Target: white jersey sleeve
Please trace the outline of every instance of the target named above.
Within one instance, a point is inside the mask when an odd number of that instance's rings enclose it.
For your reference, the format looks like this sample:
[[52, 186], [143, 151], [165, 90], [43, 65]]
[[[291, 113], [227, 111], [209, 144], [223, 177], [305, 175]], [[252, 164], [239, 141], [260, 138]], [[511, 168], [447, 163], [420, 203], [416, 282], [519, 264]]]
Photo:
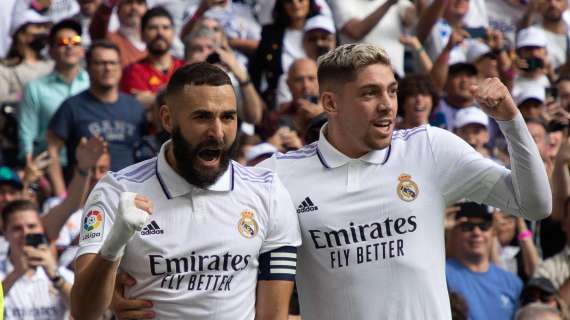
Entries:
[[81, 223], [81, 228], [79, 240], [79, 250], [76, 257], [89, 253], [98, 253], [103, 243], [113, 224], [118, 207], [120, 194], [127, 190], [114, 178], [112, 173], [109, 173], [100, 180], [90, 194], [84, 207]]
[[288, 246], [297, 247], [301, 245], [301, 237], [299, 224], [296, 212], [290, 196], [288, 192], [277, 175], [275, 173], [272, 184], [269, 204], [270, 224], [269, 229], [260, 251], [261, 254], [281, 247]]
[[507, 138], [513, 169], [509, 170], [482, 156], [464, 141], [452, 133], [445, 130], [429, 126], [428, 135], [436, 166], [435, 168], [442, 194], [448, 204], [452, 203], [464, 197], [477, 202], [484, 203], [503, 209], [508, 213], [534, 220], [543, 218], [549, 214], [551, 209], [551, 194], [545, 170], [537, 148], [533, 141], [520, 113], [515, 120], [507, 121], [499, 121], [499, 126]]

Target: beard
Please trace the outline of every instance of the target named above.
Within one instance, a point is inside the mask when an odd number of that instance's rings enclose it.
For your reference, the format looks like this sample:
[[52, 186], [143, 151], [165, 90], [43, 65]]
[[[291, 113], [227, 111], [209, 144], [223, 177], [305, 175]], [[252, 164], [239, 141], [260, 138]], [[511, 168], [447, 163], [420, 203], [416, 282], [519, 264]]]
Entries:
[[[155, 56], [160, 56], [166, 53], [170, 50], [171, 45], [169, 44], [167, 40], [160, 36], [159, 36], [154, 39], [147, 45], [147, 49], [149, 53]], [[159, 42], [163, 41], [168, 44], [166, 45], [168, 46], [162, 47]]]
[[[237, 138], [228, 148], [224, 148], [224, 143], [215, 139], [209, 139], [201, 142], [195, 146], [187, 142], [182, 136], [180, 132], [180, 127], [173, 128], [172, 137], [173, 154], [175, 158], [179, 174], [190, 184], [199, 188], [204, 189], [214, 184], [223, 173], [227, 170], [230, 160], [234, 157], [237, 152], [239, 143]], [[214, 149], [219, 150], [219, 163], [217, 169], [206, 169], [199, 166], [199, 158], [204, 155], [204, 150]]]

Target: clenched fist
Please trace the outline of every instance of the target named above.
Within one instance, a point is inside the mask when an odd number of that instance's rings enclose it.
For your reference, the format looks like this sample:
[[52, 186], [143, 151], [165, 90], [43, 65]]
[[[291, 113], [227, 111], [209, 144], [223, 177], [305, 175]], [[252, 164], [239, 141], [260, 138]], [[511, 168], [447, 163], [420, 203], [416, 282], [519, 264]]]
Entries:
[[489, 116], [499, 121], [508, 121], [514, 119], [519, 112], [519, 111], [508, 89], [498, 78], [494, 77], [495, 78], [488, 78], [484, 80], [477, 85], [473, 85], [470, 90], [476, 101], [484, 112]]

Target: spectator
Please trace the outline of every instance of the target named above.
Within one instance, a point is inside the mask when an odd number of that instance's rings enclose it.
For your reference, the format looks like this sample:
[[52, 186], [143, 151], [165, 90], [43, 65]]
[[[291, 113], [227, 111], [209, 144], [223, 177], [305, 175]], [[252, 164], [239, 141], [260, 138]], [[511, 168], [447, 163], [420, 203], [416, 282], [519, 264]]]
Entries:
[[558, 94], [558, 98], [560, 105], [565, 111], [570, 112], [570, 76], [566, 75], [561, 75], [561, 77], [557, 80], [556, 85], [556, 89]]
[[[48, 149], [53, 160], [49, 172], [55, 187], [57, 194], [61, 194], [65, 187], [61, 168], [56, 161], [60, 150], [65, 145], [67, 151], [68, 159], [72, 159], [77, 145], [82, 138], [101, 137], [106, 141], [111, 158], [111, 170], [116, 171], [134, 163], [134, 145], [142, 136], [145, 132], [146, 123], [144, 109], [135, 99], [128, 95], [119, 92], [119, 81], [121, 77], [121, 72], [118, 47], [104, 39], [102, 42], [95, 42], [88, 51], [86, 62], [91, 81], [91, 85], [89, 89], [65, 101], [50, 122], [48, 134]], [[76, 161], [70, 163], [66, 169], [67, 178]]]
[[137, 100], [147, 107], [151, 106], [159, 89], [166, 84], [175, 70], [182, 66], [184, 62], [172, 56], [170, 53], [171, 46], [175, 36], [173, 28], [173, 20], [169, 13], [162, 7], [156, 7], [147, 11], [143, 17], [141, 22], [142, 34], [142, 40], [146, 43], [148, 54], [145, 58], [125, 68], [121, 82], [121, 90], [135, 96]]
[[489, 142], [489, 117], [480, 109], [474, 106], [461, 109], [456, 113], [454, 123], [454, 132], [477, 151], [487, 158], [491, 158], [491, 153], [487, 146]]
[[454, 258], [447, 260], [446, 271], [447, 282], [450, 290], [460, 293], [467, 301], [469, 308], [469, 318], [474, 320], [483, 319], [511, 319], [515, 313], [523, 282], [514, 275], [499, 268], [490, 261], [490, 250], [493, 236], [492, 217], [488, 212], [487, 206], [469, 202], [461, 204], [461, 209], [456, 215], [456, 225], [452, 228], [450, 241], [454, 249]]
[[[107, 39], [116, 45], [121, 50], [121, 66], [125, 67], [142, 59], [147, 55], [145, 43], [141, 40], [141, 20], [147, 9], [146, 0], [112, 0], [110, 1], [103, 1], [99, 6], [90, 24], [89, 31], [92, 40], [103, 39]], [[111, 17], [115, 4], [117, 7], [117, 14], [119, 22], [119, 29], [114, 32], [108, 30]]]
[[559, 292], [561, 297], [566, 304], [570, 304], [570, 263], [568, 263], [570, 252], [570, 237], [568, 233], [570, 229], [570, 198], [567, 198], [564, 205], [564, 209], [562, 217], [562, 228], [566, 234], [566, 241], [564, 249], [555, 255], [547, 259], [540, 264], [534, 274], [534, 277], [543, 277], [551, 281], [554, 286]]
[[[4, 223], [3, 231], [10, 247], [8, 256], [3, 256], [0, 262], [0, 276], [5, 297], [4, 304], [4, 319], [36, 318], [37, 315], [42, 315], [42, 319], [63, 319], [68, 309], [71, 287], [73, 280], [73, 273], [63, 267], [58, 267], [57, 259], [44, 236], [44, 230], [35, 204], [27, 200], [17, 200], [6, 206], [2, 212], [2, 219]], [[32, 244], [29, 239], [32, 234], [41, 241]]]
[[91, 37], [89, 33], [89, 28], [92, 20], [96, 12], [102, 1], [103, 0], [76, 0], [79, 5], [79, 12], [70, 18], [75, 20], [81, 24], [82, 28], [82, 37], [84, 46], [87, 47], [91, 44]]
[[519, 94], [515, 96], [515, 100], [524, 118], [531, 118], [542, 119], [545, 111], [545, 92], [543, 88], [534, 86], [530, 86], [517, 93]]
[[391, 59], [393, 68], [398, 75], [402, 77], [404, 74], [404, 46], [399, 39], [404, 33], [404, 29], [411, 27], [416, 23], [416, 12], [414, 4], [407, 0], [403, 1], [391, 0], [355, 0], [351, 1], [339, 0], [330, 0], [331, 8], [334, 14], [336, 24], [339, 28], [342, 43], [362, 42], [380, 45], [386, 50]]
[[[187, 37], [186, 50], [186, 62], [189, 64], [207, 61], [216, 65], [228, 73], [237, 96], [238, 100], [238, 115], [240, 119], [248, 123], [257, 124], [261, 121], [262, 113], [265, 107], [261, 98], [249, 78], [247, 71], [238, 60], [233, 50], [228, 46], [223, 44], [220, 46], [216, 45], [216, 41], [217, 35], [209, 29], [201, 27], [193, 30]], [[224, 38], [221, 43], [227, 43]]]
[[531, 278], [524, 287], [521, 294], [520, 299], [520, 303], [521, 307], [525, 306], [532, 303], [541, 303], [547, 305], [551, 307], [558, 308], [556, 297], [558, 294], [557, 290], [549, 279], [543, 277]]
[[555, 70], [565, 64], [569, 48], [567, 48], [568, 40], [568, 27], [562, 17], [563, 13], [568, 9], [568, 2], [565, 0], [551, 0], [542, 2], [539, 8], [539, 11], [541, 15], [541, 22], [537, 27], [543, 31], [546, 38], [546, 48], [548, 55], [548, 60], [551, 64], [551, 67]]
[[[333, 20], [323, 15], [318, 15], [308, 19], [307, 20], [304, 27], [303, 42], [304, 51], [307, 57], [315, 61], [316, 61], [319, 56], [337, 47], [336, 35], [336, 31]], [[287, 84], [287, 74], [282, 74], [279, 79], [277, 91], [277, 107], [292, 100], [291, 93]]]
[[9, 49], [11, 43], [11, 39], [10, 35], [12, 34], [11, 26], [15, 23], [14, 18], [18, 16], [15, 15], [17, 7], [16, 4], [16, 0], [7, 0], [3, 1], [0, 1], [0, 12], [4, 13], [3, 19], [0, 19], [0, 58], [4, 58]]
[[566, 320], [562, 318], [560, 312], [556, 309], [552, 307], [545, 305], [541, 303], [532, 303], [522, 308], [517, 312], [515, 316], [515, 320], [533, 320], [537, 319], [546, 320]]
[[0, 66], [0, 102], [19, 102], [22, 97], [23, 86], [32, 80], [42, 77], [52, 71], [53, 67], [53, 61], [44, 59], [41, 52], [47, 43], [47, 37], [50, 25], [49, 20], [32, 10], [27, 10], [20, 26], [16, 26], [12, 35], [12, 43], [4, 62]]
[[[18, 116], [19, 157], [24, 160], [28, 153], [38, 154], [47, 150], [46, 135], [49, 122], [53, 115], [65, 99], [86, 89], [89, 85], [89, 79], [87, 74], [81, 67], [81, 63], [84, 56], [84, 49], [81, 42], [81, 26], [73, 20], [64, 20], [52, 27], [48, 39], [50, 47], [50, 55], [55, 62], [54, 71], [47, 75], [31, 82], [26, 85]], [[65, 165], [67, 161], [65, 157], [60, 158], [61, 164]]]
[[220, 0], [216, 1], [210, 0], [201, 0], [198, 4], [190, 5], [186, 11], [185, 15], [191, 17], [181, 31], [180, 38], [184, 41], [186, 37], [195, 27], [198, 20], [204, 16], [213, 18], [219, 21], [228, 39], [228, 45], [240, 55], [253, 55], [257, 49], [260, 37], [261, 28], [254, 16], [251, 8], [245, 4], [230, 0]]
[[511, 50], [515, 48], [516, 31], [520, 28], [519, 26], [528, 7], [533, 12], [533, 3], [538, 2], [533, 0], [532, 1], [502, 0], [485, 0], [485, 4], [487, 9], [487, 14], [490, 27], [501, 32], [504, 35], [505, 43], [504, 49]]
[[547, 42], [546, 37], [543, 31], [535, 26], [519, 31], [517, 35], [516, 51], [518, 58], [514, 61], [519, 73], [515, 78], [512, 92], [513, 96], [517, 96], [522, 92], [527, 90], [533, 87], [545, 89], [550, 87], [550, 78], [554, 78], [553, 72], [548, 59]]
[[[257, 50], [248, 68], [252, 81], [271, 111], [276, 107], [276, 92], [280, 76], [289, 69], [294, 60], [305, 56], [302, 39], [303, 37], [303, 28], [307, 19], [319, 14], [319, 9], [313, 0], [277, 0], [273, 11], [274, 23], [264, 26], [262, 30], [261, 39]], [[262, 86], [262, 79], [266, 82], [267, 86]]]
[[398, 124], [398, 129], [409, 129], [423, 125], [428, 124], [429, 119], [435, 105], [437, 105], [439, 98], [431, 80], [427, 75], [417, 74], [410, 74], [400, 81], [399, 86], [398, 103], [401, 120]]

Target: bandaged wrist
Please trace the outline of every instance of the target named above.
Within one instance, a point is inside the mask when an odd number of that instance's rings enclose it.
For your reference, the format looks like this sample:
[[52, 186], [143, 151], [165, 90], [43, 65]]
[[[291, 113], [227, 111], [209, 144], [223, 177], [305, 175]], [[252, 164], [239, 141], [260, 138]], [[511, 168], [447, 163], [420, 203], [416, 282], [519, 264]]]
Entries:
[[120, 199], [118, 212], [114, 223], [100, 250], [100, 255], [105, 259], [111, 261], [117, 261], [123, 256], [125, 248], [127, 244], [137, 231], [140, 231], [147, 223], [150, 218], [149, 214], [145, 211], [140, 209], [135, 206], [135, 200], [136, 194], [131, 192], [123, 192]]

